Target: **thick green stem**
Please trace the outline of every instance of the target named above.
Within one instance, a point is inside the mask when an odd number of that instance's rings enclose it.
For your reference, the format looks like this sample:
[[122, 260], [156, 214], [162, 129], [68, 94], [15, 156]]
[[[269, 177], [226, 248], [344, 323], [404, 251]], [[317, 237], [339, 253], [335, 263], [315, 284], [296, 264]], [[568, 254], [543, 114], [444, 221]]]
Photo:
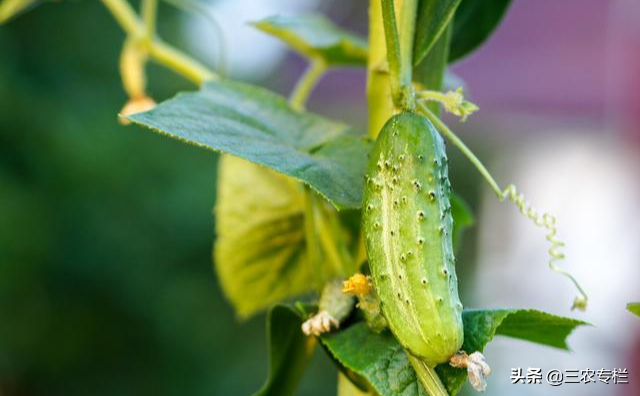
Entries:
[[369, 54], [367, 68], [367, 97], [369, 112], [369, 134], [372, 138], [376, 138], [383, 125], [393, 114], [395, 110], [391, 92], [390, 81], [386, 59], [386, 53], [385, 36], [382, 18], [382, 6], [380, 0], [370, 0], [369, 15]]
[[[394, 0], [381, 0], [381, 8], [387, 55], [388, 69], [390, 77], [391, 90], [394, 106], [399, 110], [411, 109], [415, 108], [412, 83], [413, 55], [413, 44], [417, 7], [417, 0], [402, 0], [397, 12]], [[400, 25], [396, 24], [399, 19]], [[395, 15], [399, 13], [399, 18]]]
[[433, 368], [428, 366], [425, 362], [418, 358], [407, 353], [409, 360], [413, 367], [420, 382], [427, 392], [429, 396], [449, 396], [449, 394]]
[[413, 51], [417, 10], [418, 6], [418, 0], [403, 0], [401, 5], [399, 17], [400, 23], [399, 28], [400, 50], [400, 83], [402, 87], [410, 87], [412, 83], [413, 55]]
[[[190, 80], [196, 84], [201, 86], [205, 81], [219, 78], [217, 74], [208, 68], [192, 58], [171, 46], [158, 40], [145, 40], [144, 45], [147, 51], [152, 58], [161, 64]], [[101, 0], [104, 5], [108, 9], [125, 32], [130, 37], [137, 40], [141, 40], [145, 37], [146, 31], [145, 24], [140, 20], [131, 6], [126, 0]]]
[[321, 59], [313, 59], [304, 74], [296, 84], [293, 90], [289, 100], [292, 107], [299, 110], [304, 109], [307, 99], [317, 83], [327, 69], [327, 66], [325, 61]]
[[399, 34], [397, 26], [395, 9], [393, 0], [381, 0], [382, 21], [383, 23], [387, 57], [388, 66], [390, 77], [391, 89], [394, 99], [399, 94], [401, 86], [401, 64], [400, 45]]

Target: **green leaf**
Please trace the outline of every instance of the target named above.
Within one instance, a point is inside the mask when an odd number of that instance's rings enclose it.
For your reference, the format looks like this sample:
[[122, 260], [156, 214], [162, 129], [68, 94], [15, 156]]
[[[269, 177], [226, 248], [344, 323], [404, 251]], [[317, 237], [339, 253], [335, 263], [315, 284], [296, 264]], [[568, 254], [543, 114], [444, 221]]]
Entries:
[[415, 374], [404, 351], [394, 337], [387, 331], [378, 334], [370, 330], [364, 322], [359, 322], [343, 330], [323, 336], [321, 342], [338, 362], [347, 369], [365, 378], [373, 390], [383, 396], [393, 396], [401, 394], [405, 396], [418, 395], [420, 389]]
[[302, 320], [298, 312], [286, 305], [277, 305], [270, 309], [267, 319], [267, 328], [269, 352], [269, 375], [267, 381], [261, 389], [252, 396], [286, 396], [293, 395], [306, 366], [312, 356], [316, 342], [314, 338], [305, 336], [301, 330]]
[[[465, 337], [462, 349], [469, 353], [477, 351], [483, 351], [485, 346], [493, 339], [494, 335], [501, 335], [562, 349], [569, 350], [566, 340], [571, 333], [576, 327], [588, 324], [583, 321], [561, 317], [534, 310], [504, 310], [468, 310], [463, 313], [463, 317]], [[447, 364], [442, 364], [435, 368], [449, 392], [453, 395], [457, 394], [466, 380], [467, 372], [463, 369], [456, 369]]]
[[[413, 74], [414, 82], [418, 84], [418, 90], [429, 90], [442, 91], [443, 87], [444, 79], [448, 63], [449, 49], [452, 31], [451, 24], [447, 26], [425, 58], [418, 64], [414, 67]], [[436, 102], [431, 102], [426, 105], [436, 114], [440, 114], [440, 105]]]
[[[370, 330], [364, 322], [359, 322], [344, 330], [321, 337], [321, 341], [325, 347], [340, 364], [364, 378], [376, 392], [383, 396], [395, 396], [400, 394], [404, 396], [427, 395], [416, 379], [415, 373], [403, 349], [390, 332], [386, 331], [378, 334]], [[465, 337], [463, 348], [468, 353], [482, 351], [488, 342], [497, 334], [526, 340], [560, 348], [567, 349], [566, 339], [574, 328], [587, 323], [577, 320], [559, 317], [533, 310], [466, 310], [463, 315]], [[445, 363], [435, 368], [451, 396], [457, 394], [466, 379], [466, 370], [456, 369]]]
[[413, 60], [414, 65], [418, 65], [427, 55], [441, 35], [451, 20], [461, 0], [420, 0], [418, 8], [415, 37], [414, 41]]
[[632, 313], [638, 316], [640, 316], [640, 302], [637, 302], [633, 303], [628, 303], [627, 306], [627, 310]]
[[278, 38], [306, 57], [312, 59], [323, 59], [328, 65], [339, 66], [362, 66], [366, 65], [368, 54], [367, 41], [356, 35], [341, 29], [321, 15], [301, 15], [299, 16], [275, 16], [252, 23], [255, 27]]
[[282, 96], [252, 85], [228, 81], [208, 82], [199, 92], [179, 94], [174, 98], [164, 102], [151, 111], [136, 114], [129, 117], [133, 122], [148, 127], [157, 132], [196, 146], [237, 156], [300, 180], [314, 189], [339, 209], [358, 208], [361, 204], [363, 181], [370, 144], [362, 139], [354, 136], [347, 126], [306, 112], [293, 110]]
[[463, 0], [460, 4], [455, 14], [453, 34], [449, 57], [449, 62], [451, 63], [462, 58], [470, 53], [483, 44], [497, 27], [501, 21], [511, 3], [511, 0]]
[[10, 19], [16, 16], [17, 14], [36, 3], [36, 0], [3, 0], [0, 4], [0, 25], [6, 22]]
[[471, 209], [467, 203], [457, 194], [453, 193], [451, 196], [451, 201], [452, 215], [454, 223], [453, 234], [453, 242], [454, 250], [459, 249], [462, 241], [462, 236], [465, 230], [475, 224], [475, 218]]
[[307, 259], [304, 225], [304, 197], [300, 185], [290, 178], [235, 157], [224, 156], [219, 160], [218, 195], [215, 208], [217, 237], [214, 248], [215, 265], [222, 289], [235, 308], [240, 317], [247, 317], [283, 299], [306, 292], [313, 286], [314, 275]]

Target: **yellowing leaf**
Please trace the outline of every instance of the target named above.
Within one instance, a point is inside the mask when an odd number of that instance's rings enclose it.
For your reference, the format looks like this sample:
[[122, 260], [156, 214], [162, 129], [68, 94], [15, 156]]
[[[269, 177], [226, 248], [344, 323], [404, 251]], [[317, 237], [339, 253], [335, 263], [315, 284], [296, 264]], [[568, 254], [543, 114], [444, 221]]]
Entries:
[[224, 156], [220, 159], [218, 182], [218, 195], [215, 209], [217, 237], [214, 249], [215, 266], [225, 295], [231, 301], [240, 317], [246, 317], [283, 299], [308, 291], [313, 284], [313, 274], [307, 260], [304, 230], [304, 199], [302, 186], [293, 180], [270, 170], [232, 156]]

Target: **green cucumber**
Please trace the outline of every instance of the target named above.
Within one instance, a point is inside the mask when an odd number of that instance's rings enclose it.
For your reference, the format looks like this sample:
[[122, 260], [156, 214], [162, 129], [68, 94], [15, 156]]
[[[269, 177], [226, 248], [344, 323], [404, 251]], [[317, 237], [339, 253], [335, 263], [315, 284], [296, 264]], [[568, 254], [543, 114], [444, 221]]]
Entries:
[[403, 113], [394, 116], [384, 125], [370, 154], [363, 203], [363, 220], [368, 258], [374, 286], [380, 298], [382, 311], [392, 332], [405, 349], [432, 367], [449, 360], [461, 347], [463, 340], [462, 305], [459, 299], [452, 243], [452, 220], [450, 198], [451, 186], [449, 182], [444, 142], [434, 127], [425, 117], [411, 113]]

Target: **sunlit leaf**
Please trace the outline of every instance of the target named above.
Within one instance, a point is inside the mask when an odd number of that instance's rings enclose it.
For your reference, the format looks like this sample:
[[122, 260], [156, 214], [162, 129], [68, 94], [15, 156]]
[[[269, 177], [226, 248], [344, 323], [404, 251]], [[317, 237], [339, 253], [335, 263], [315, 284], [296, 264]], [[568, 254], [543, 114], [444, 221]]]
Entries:
[[628, 303], [627, 306], [628, 311], [638, 316], [640, 316], [640, 302], [636, 302], [634, 303]]

